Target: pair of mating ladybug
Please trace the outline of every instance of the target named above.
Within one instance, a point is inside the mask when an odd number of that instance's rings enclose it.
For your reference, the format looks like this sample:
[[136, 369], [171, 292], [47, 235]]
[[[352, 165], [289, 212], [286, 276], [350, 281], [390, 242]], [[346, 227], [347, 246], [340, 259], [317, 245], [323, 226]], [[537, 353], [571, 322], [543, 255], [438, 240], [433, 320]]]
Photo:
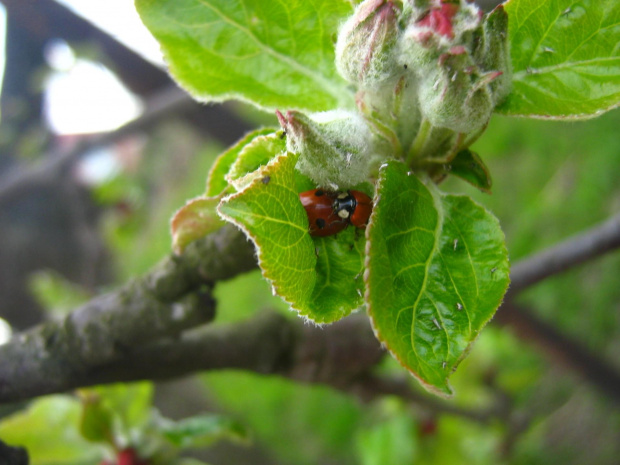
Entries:
[[342, 192], [331, 192], [321, 189], [315, 189], [298, 194], [301, 202], [307, 213], [309, 221], [309, 231], [312, 236], [327, 236], [336, 234], [351, 224], [359, 228], [365, 228], [372, 211], [372, 199], [362, 192], [353, 190]]

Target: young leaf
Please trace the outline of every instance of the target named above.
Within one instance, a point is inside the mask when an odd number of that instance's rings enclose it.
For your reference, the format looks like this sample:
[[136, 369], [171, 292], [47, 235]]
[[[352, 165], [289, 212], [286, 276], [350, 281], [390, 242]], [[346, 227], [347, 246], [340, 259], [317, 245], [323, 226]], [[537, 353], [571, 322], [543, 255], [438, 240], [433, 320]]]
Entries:
[[259, 175], [259, 168], [268, 164], [271, 159], [278, 154], [286, 151], [286, 143], [282, 134], [271, 133], [267, 135], [261, 135], [256, 137], [240, 150], [226, 177], [227, 181], [239, 191], [249, 184], [255, 177]]
[[175, 253], [180, 254], [189, 243], [205, 236], [217, 230], [225, 224], [217, 214], [216, 209], [222, 197], [198, 197], [190, 200], [176, 212], [172, 219], [170, 224], [173, 243], [173, 249]]
[[171, 233], [173, 240], [173, 251], [180, 254], [189, 243], [219, 229], [224, 223], [216, 212], [216, 208], [228, 188], [232, 189], [230, 183], [248, 173], [255, 170], [262, 164], [266, 164], [272, 156], [285, 148], [285, 143], [275, 133], [274, 129], [264, 128], [251, 132], [232, 147], [220, 155], [212, 167], [207, 180], [206, 195], [194, 198], [190, 200], [176, 212], [171, 221]]
[[[31, 464], [60, 465], [91, 464], [98, 463], [103, 457], [101, 446], [89, 442], [81, 436], [78, 430], [81, 407], [80, 402], [70, 396], [62, 395], [53, 395], [34, 400], [27, 408], [2, 419], [0, 423], [0, 438], [8, 444], [21, 446], [27, 449]], [[2, 457], [0, 457], [0, 463], [4, 463]]]
[[558, 119], [581, 119], [597, 116], [601, 113], [616, 107], [620, 104], [620, 2], [613, 0], [585, 0], [578, 2], [571, 0], [540, 1], [536, 0], [510, 0], [504, 5], [509, 17], [509, 34], [513, 72], [513, 89], [507, 99], [498, 109], [501, 114]]
[[82, 396], [82, 410], [80, 422], [80, 431], [83, 437], [92, 442], [107, 442], [110, 446], [115, 446], [114, 441], [113, 414], [107, 406], [102, 403], [100, 397], [95, 394], [85, 392]]
[[220, 195], [229, 185], [226, 176], [237, 159], [240, 152], [256, 138], [263, 135], [267, 135], [275, 132], [277, 130], [270, 128], [262, 128], [249, 133], [245, 136], [233, 146], [228, 149], [217, 158], [210, 170], [207, 180], [207, 185], [205, 195], [211, 197]]
[[81, 390], [88, 395], [98, 396], [102, 404], [112, 412], [116, 418], [115, 425], [117, 428], [116, 434], [123, 436], [127, 441], [131, 436], [131, 432], [144, 426], [150, 418], [152, 406], [153, 387], [151, 383], [147, 382], [138, 382], [130, 384], [122, 383], [100, 386]]
[[233, 98], [251, 102], [265, 109], [290, 108], [320, 111], [342, 106], [353, 107], [353, 94], [347, 90], [345, 81], [337, 75], [334, 64], [334, 46], [332, 42], [339, 23], [353, 10], [346, 0], [298, 0], [260, 2], [244, 0], [136, 0], [136, 7], [143, 21], [160, 43], [172, 75], [197, 99], [205, 101], [220, 101]]
[[443, 395], [451, 395], [447, 377], [454, 371], [483, 326], [488, 322], [501, 302], [509, 281], [509, 267], [503, 234], [495, 217], [465, 196], [442, 195], [432, 186], [428, 187], [398, 162], [390, 162], [380, 170], [375, 205], [367, 233], [366, 296], [369, 314], [378, 337], [398, 360], [430, 391]]
[[321, 238], [313, 238], [309, 235], [307, 214], [301, 204], [297, 187], [301, 178], [295, 169], [298, 156], [289, 153], [277, 156], [267, 165], [250, 174], [253, 180], [240, 192], [224, 199], [217, 210], [224, 218], [240, 227], [256, 245], [263, 275], [272, 283], [275, 292], [293, 306], [300, 314], [317, 323], [327, 323], [335, 321], [345, 316], [361, 304], [361, 290], [362, 252], [365, 240], [351, 227], [336, 236]]
[[464, 180], [480, 190], [487, 193], [491, 192], [492, 181], [488, 169], [478, 154], [467, 149], [459, 152], [450, 163], [450, 174], [454, 175]]
[[162, 418], [157, 428], [161, 431], [165, 438], [177, 447], [181, 449], [205, 447], [220, 439], [226, 439], [246, 444], [249, 440], [249, 433], [242, 424], [227, 417], [212, 414], [208, 414], [184, 419], [179, 421], [174, 421]]
[[256, 245], [261, 269], [264, 275], [272, 284], [276, 293], [299, 309], [307, 306], [316, 278], [314, 271], [316, 264], [316, 258], [312, 241], [308, 233], [306, 214], [299, 200], [298, 194], [294, 189], [294, 169], [297, 158], [294, 154], [282, 154], [273, 159], [269, 164], [260, 170], [260, 175], [243, 191], [225, 198], [217, 209], [222, 217], [241, 228]]

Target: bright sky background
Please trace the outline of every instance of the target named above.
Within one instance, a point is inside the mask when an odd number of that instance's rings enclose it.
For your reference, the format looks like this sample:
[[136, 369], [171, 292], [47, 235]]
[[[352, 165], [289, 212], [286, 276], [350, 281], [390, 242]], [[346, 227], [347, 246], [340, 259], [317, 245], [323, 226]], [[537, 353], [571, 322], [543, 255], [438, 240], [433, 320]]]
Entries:
[[55, 0], [70, 8], [85, 18], [94, 23], [118, 40], [153, 62], [159, 64], [163, 63], [158, 44], [142, 23], [135, 9], [133, 0]]
[[[60, 134], [92, 133], [112, 130], [138, 116], [142, 109], [139, 100], [129, 93], [115, 76], [102, 65], [83, 60], [76, 60], [71, 51], [62, 41], [57, 41], [49, 45], [46, 55], [50, 64], [58, 71], [48, 79], [45, 103], [45, 113], [50, 125], [54, 131]], [[163, 61], [157, 43], [142, 24], [133, 4], [133, 0], [57, 0], [62, 4], [72, 9], [107, 32], [121, 42], [154, 63], [161, 65]], [[0, 60], [4, 60], [4, 46], [0, 43], [1, 56]], [[0, 16], [0, 27], [4, 29], [3, 17]]]

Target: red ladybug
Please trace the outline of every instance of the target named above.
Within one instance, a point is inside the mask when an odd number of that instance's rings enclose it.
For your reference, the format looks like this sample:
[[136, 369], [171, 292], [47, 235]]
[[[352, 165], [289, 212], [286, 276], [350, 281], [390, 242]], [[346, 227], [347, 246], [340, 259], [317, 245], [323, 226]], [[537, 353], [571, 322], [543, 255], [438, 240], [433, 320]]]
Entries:
[[351, 190], [344, 192], [332, 192], [321, 189], [314, 189], [299, 194], [300, 200], [307, 213], [309, 221], [309, 231], [312, 236], [326, 236], [333, 235], [343, 230], [350, 224], [360, 228], [365, 228], [372, 211], [372, 199], [364, 193], [359, 191]]

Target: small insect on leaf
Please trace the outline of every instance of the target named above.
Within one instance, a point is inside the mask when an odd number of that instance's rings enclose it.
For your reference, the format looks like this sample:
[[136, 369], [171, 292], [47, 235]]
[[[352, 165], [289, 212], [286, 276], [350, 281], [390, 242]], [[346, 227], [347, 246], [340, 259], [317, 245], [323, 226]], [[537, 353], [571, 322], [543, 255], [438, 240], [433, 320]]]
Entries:
[[336, 234], [342, 231], [350, 224], [360, 228], [365, 228], [372, 211], [372, 199], [363, 192], [352, 190], [344, 192], [334, 192], [321, 189], [314, 189], [299, 194], [300, 200], [306, 211], [309, 222], [309, 231], [312, 236], [324, 237]]

